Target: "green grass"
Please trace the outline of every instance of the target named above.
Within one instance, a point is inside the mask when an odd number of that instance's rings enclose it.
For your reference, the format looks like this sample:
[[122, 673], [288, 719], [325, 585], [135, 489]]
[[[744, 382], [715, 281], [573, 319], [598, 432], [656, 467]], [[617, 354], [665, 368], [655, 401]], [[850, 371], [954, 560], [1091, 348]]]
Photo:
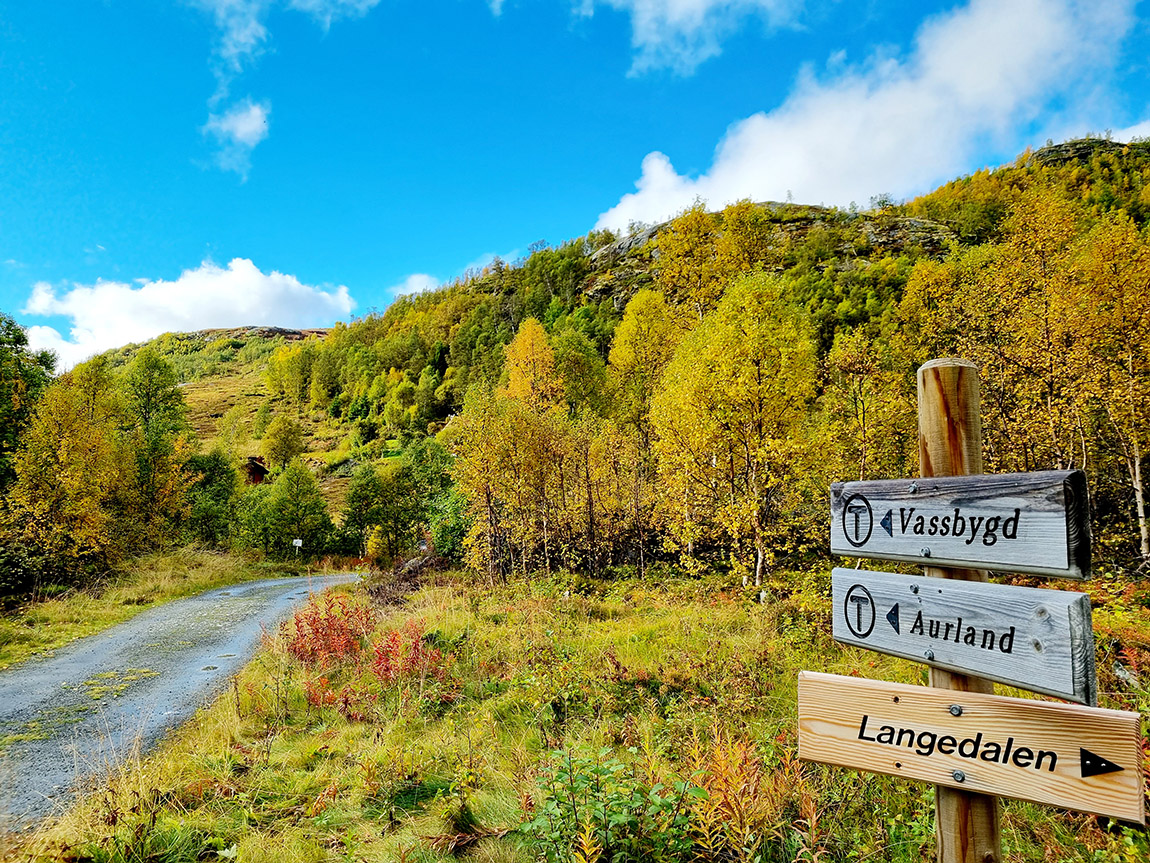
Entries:
[[[305, 663], [291, 654], [321, 642], [281, 632], [244, 672], [233, 688], [151, 757], [131, 763], [106, 788], [86, 799], [61, 821], [18, 843], [20, 852], [44, 859], [182, 859], [426, 861], [454, 860], [450, 845], [465, 838], [467, 859], [477, 861], [594, 860], [600, 840], [593, 831], [577, 836], [558, 822], [577, 797], [580, 824], [591, 823], [594, 804], [625, 812], [635, 793], [662, 831], [641, 841], [688, 843], [675, 854], [657, 850], [615, 859], [809, 861], [917, 861], [933, 857], [933, 790], [924, 784], [798, 762], [795, 750], [796, 674], [804, 668], [914, 683], [923, 681], [923, 667], [859, 650], [841, 648], [830, 639], [826, 576], [791, 574], [768, 586], [769, 602], [759, 604], [745, 591], [671, 579], [656, 587], [627, 582], [596, 586], [594, 596], [571, 595], [556, 581], [495, 586], [447, 575], [400, 607], [379, 610], [362, 643], [394, 643], [419, 645], [427, 663], [391, 678], [371, 672], [372, 651]], [[1087, 816], [1007, 800], [1003, 820], [1008, 861], [1136, 861], [1150, 855], [1146, 834]], [[1150, 710], [1150, 696], [1103, 674], [1104, 705]], [[1114, 647], [1106, 630], [1100, 668], [1129, 646]], [[367, 602], [359, 588], [343, 588], [353, 609]], [[707, 857], [706, 844], [726, 849]]]
[[0, 618], [0, 668], [98, 632], [134, 616], [147, 608], [214, 588], [249, 580], [291, 574], [292, 568], [251, 562], [237, 556], [184, 548], [176, 551], [142, 557], [131, 562], [128, 572], [115, 581], [55, 598], [32, 602]]

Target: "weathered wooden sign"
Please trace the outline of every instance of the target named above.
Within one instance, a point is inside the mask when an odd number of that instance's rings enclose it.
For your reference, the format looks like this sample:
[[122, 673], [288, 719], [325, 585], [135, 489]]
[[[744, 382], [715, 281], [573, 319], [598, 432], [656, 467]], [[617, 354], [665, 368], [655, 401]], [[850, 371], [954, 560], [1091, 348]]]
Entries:
[[1086, 480], [1080, 470], [835, 483], [831, 489], [831, 551], [844, 556], [908, 561], [930, 566], [953, 566], [1021, 572], [1080, 579], [1088, 577], [1090, 564], [1090, 533]]
[[834, 640], [1086, 704], [1097, 703], [1090, 598], [1081, 593], [837, 568], [832, 573]]
[[1135, 713], [891, 683], [804, 671], [799, 674], [799, 756], [803, 759], [915, 779], [960, 789], [1034, 801], [1145, 824], [1139, 715]]

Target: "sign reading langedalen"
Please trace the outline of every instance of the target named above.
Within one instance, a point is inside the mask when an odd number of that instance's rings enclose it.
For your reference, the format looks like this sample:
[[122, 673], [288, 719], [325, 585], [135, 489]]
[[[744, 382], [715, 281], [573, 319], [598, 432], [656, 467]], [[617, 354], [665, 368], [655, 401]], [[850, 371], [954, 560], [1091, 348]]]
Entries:
[[798, 744], [801, 759], [910, 778], [976, 792], [1017, 798], [1145, 823], [1142, 783], [1140, 717], [1135, 713], [900, 684], [804, 671], [799, 674], [798, 709]]
[[844, 556], [909, 561], [928, 566], [954, 566], [1030, 573], [1080, 579], [1088, 577], [1090, 562], [1090, 528], [1085, 475], [1080, 471], [1049, 471], [1045, 472], [836, 483], [831, 486], [831, 551]]
[[832, 573], [834, 640], [1086, 704], [1097, 703], [1090, 598], [1081, 593], [837, 568]]

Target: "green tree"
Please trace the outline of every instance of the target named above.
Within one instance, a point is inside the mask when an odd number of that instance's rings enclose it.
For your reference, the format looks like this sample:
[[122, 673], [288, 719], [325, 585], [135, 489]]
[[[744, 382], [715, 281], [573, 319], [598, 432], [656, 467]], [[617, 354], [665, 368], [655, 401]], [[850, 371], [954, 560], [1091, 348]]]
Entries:
[[191, 449], [181, 432], [186, 428], [186, 407], [173, 367], [150, 347], [143, 347], [131, 361], [121, 379], [120, 385], [124, 395], [125, 414], [130, 424], [127, 433], [136, 461], [134, 510], [141, 540], [152, 545], [162, 543], [172, 536], [187, 512], [186, 493], [193, 479], [183, 468]]
[[569, 414], [573, 417], [585, 411], [601, 413], [605, 410], [608, 398], [606, 366], [597, 349], [584, 333], [575, 329], [564, 329], [554, 340], [555, 371], [560, 379]]
[[272, 486], [267, 502], [271, 534], [269, 545], [274, 552], [284, 556], [293, 554], [293, 539], [301, 539], [303, 543], [301, 553], [312, 558], [323, 553], [333, 528], [319, 484], [309, 469], [297, 458], [293, 458]]
[[262, 441], [262, 451], [270, 469], [276, 470], [284, 468], [291, 460], [301, 454], [304, 450], [302, 430], [298, 422], [286, 416], [280, 415], [274, 418], [267, 428]]
[[26, 331], [8, 315], [0, 313], [0, 492], [7, 488], [15, 478], [13, 459], [23, 433], [31, 419], [37, 401], [48, 386], [55, 367], [55, 355], [48, 351], [33, 352], [29, 349]]
[[414, 544], [425, 516], [424, 499], [425, 491], [417, 483], [411, 465], [405, 461], [389, 461], [376, 465], [364, 465], [357, 469], [349, 486], [344, 514], [344, 526], [359, 536], [362, 544], [370, 538], [377, 564], [384, 564], [391, 561]]
[[187, 535], [193, 540], [217, 548], [226, 548], [232, 536], [238, 517], [239, 487], [239, 476], [228, 453], [218, 448], [206, 454], [190, 456], [187, 463], [187, 470], [193, 480], [188, 492], [189, 502], [189, 512], [186, 522]]

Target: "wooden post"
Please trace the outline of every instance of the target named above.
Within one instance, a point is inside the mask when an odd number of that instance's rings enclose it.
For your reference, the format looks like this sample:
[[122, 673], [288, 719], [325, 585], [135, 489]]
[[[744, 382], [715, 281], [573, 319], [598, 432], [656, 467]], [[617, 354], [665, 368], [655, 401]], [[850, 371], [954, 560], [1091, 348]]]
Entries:
[[[928, 361], [918, 371], [919, 462], [921, 478], [982, 474], [980, 396], [977, 367], [965, 359], [945, 358]], [[996, 863], [1002, 859], [999, 801], [996, 797], [936, 785], [936, 831], [939, 863]], [[989, 680], [932, 668], [930, 672], [931, 687], [993, 694], [993, 684]], [[986, 582], [988, 573], [979, 570], [925, 567], [926, 576]]]

